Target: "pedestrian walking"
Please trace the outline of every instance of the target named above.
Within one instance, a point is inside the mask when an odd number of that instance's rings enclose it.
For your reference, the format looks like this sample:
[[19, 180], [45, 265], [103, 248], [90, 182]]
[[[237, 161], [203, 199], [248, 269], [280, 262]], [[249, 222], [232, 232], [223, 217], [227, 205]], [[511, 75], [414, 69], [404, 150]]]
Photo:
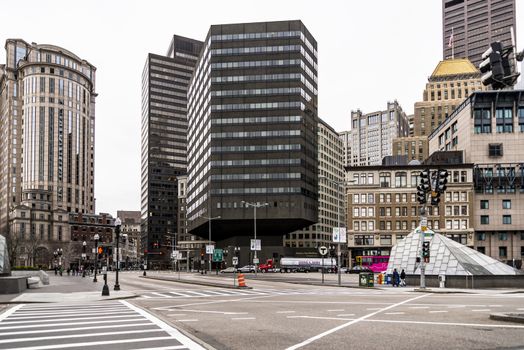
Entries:
[[406, 285], [406, 280], [405, 282], [406, 275], [405, 271], [403, 268], [400, 274], [400, 285], [401, 287], [405, 287]]
[[393, 272], [393, 279], [392, 283], [393, 287], [398, 287], [399, 285], [399, 274], [396, 268], [395, 268]]

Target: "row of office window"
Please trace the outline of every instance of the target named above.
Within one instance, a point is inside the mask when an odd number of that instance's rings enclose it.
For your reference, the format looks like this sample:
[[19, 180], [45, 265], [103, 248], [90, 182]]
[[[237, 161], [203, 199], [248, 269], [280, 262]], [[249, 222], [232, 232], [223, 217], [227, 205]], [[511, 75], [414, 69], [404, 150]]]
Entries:
[[224, 118], [217, 118], [211, 120], [212, 125], [237, 124], [244, 124], [265, 123], [280, 123], [299, 122], [302, 120], [302, 116], [272, 116], [264, 117], [246, 117]]
[[[372, 173], [354, 173], [352, 185], [372, 185], [379, 184], [381, 188], [400, 187], [416, 187], [419, 183], [419, 177], [420, 171], [399, 171], [394, 173], [388, 172], [380, 172], [378, 175], [378, 183], [376, 183], [376, 174]], [[456, 170], [450, 172], [449, 182], [458, 183], [462, 183], [467, 182], [467, 171], [463, 170], [458, 171]], [[408, 172], [411, 180], [408, 183]], [[391, 182], [393, 178], [394, 183]]]
[[[501, 203], [502, 205], [502, 209], [511, 209], [512, 207], [511, 200], [509, 199], [503, 199]], [[490, 209], [489, 200], [481, 200], [480, 203], [480, 209]]]
[[[499, 133], [510, 133], [514, 132], [514, 125], [513, 108], [509, 107], [500, 107], [495, 110], [496, 132]], [[492, 133], [492, 124], [491, 109], [487, 108], [478, 108], [474, 110], [474, 133], [478, 134], [485, 133]], [[518, 132], [524, 132], [524, 107], [518, 107], [517, 112]]]
[[301, 144], [279, 144], [277, 145], [256, 145], [234, 146], [211, 146], [211, 153], [236, 152], [254, 152], [277, 151], [297, 151], [301, 150]]
[[263, 187], [256, 187], [254, 188], [228, 188], [212, 189], [211, 192], [212, 195], [220, 195], [243, 194], [271, 194], [292, 193], [301, 193], [302, 189], [299, 187], [277, 187], [273, 188]]
[[[490, 236], [495, 237], [500, 241], [507, 241], [510, 236], [511, 236], [511, 232], [499, 232], [492, 235]], [[478, 232], [477, 234], [476, 232], [476, 237], [477, 241], [486, 241], [488, 237], [489, 240], [488, 234], [484, 232]], [[524, 232], [520, 232], [520, 238], [523, 242], [524, 240]]]
[[[480, 218], [480, 222], [482, 225], [486, 225], [490, 224], [490, 216], [488, 215], [481, 215]], [[502, 223], [504, 224], [511, 225], [512, 223], [512, 216], [510, 215], [503, 215], [502, 218]]]
[[211, 139], [221, 139], [242, 138], [247, 138], [268, 137], [272, 137], [295, 136], [300, 136], [301, 132], [300, 130], [273, 130], [269, 131], [263, 131], [241, 132], [227, 132], [211, 133]]

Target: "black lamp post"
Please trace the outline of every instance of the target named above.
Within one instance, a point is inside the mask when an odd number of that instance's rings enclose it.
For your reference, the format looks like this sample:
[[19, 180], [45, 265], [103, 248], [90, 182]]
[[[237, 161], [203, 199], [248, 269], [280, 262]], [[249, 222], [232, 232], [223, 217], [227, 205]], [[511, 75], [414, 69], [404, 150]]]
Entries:
[[63, 253], [62, 248], [58, 248], [57, 250], [59, 261], [59, 266], [60, 274], [62, 277], [62, 262], [61, 258]]
[[97, 234], [94, 235], [95, 245], [95, 260], [94, 277], [93, 282], [97, 282], [97, 278], [98, 260], [98, 243], [100, 236]]
[[116, 278], [114, 288], [115, 292], [116, 291], [120, 290], [119, 279], [119, 246], [120, 236], [121, 220], [117, 217], [115, 221], [115, 227], [116, 247]]
[[54, 259], [54, 265], [55, 275], [57, 275], [58, 271], [57, 265], [57, 261], [58, 253], [56, 249], [53, 253]]

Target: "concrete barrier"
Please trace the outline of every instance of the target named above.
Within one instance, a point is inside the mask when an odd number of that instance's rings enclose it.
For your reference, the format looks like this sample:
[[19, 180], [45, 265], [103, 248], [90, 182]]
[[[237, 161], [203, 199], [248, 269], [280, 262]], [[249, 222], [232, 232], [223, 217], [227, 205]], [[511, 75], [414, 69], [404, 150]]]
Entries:
[[[468, 276], [446, 275], [445, 280], [445, 287], [448, 288], [484, 289], [497, 288], [509, 288], [524, 289], [524, 275], [488, 275]], [[439, 288], [439, 282], [438, 275], [425, 275], [426, 287]], [[420, 283], [420, 275], [407, 275], [406, 278], [407, 285], [412, 286], [418, 286]]]
[[21, 276], [10, 276], [6, 277], [0, 277], [0, 294], [17, 294], [22, 292], [27, 289], [27, 277]]
[[41, 288], [42, 286], [42, 284], [40, 278], [36, 276], [32, 276], [34, 277], [28, 277], [27, 280], [27, 285], [29, 289], [34, 289]]
[[33, 271], [20, 270], [20, 271], [16, 270], [11, 272], [13, 277], [14, 276], [33, 277], [39, 277], [40, 281], [45, 285], [49, 285], [49, 275], [45, 272], [43, 270]]

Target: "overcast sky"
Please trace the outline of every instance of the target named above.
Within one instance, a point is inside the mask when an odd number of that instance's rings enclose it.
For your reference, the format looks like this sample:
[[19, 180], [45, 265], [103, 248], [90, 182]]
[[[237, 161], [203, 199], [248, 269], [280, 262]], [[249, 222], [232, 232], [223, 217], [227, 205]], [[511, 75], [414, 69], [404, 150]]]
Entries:
[[[338, 131], [349, 130], [350, 110], [360, 109], [367, 113], [385, 108], [386, 102], [396, 99], [407, 113], [413, 113], [413, 104], [421, 99], [427, 78], [442, 58], [442, 27], [441, 0], [312, 1], [308, 0], [288, 1], [284, 0], [234, 1], [221, 0], [198, 1], [119, 1], [115, 0], [63, 1], [25, 0], [21, 1], [3, 1], [0, 13], [0, 42], [5, 43], [6, 38], [21, 38], [29, 42], [53, 44], [66, 48], [97, 67], [97, 73], [95, 183], [96, 211], [116, 214], [116, 210], [140, 210], [140, 107], [141, 75], [147, 52], [166, 54], [172, 33], [204, 41], [210, 25], [215, 24], [301, 19], [318, 42], [319, 62], [319, 115]], [[523, 24], [517, 30], [517, 45], [521, 50], [524, 45]], [[517, 24], [522, 16], [523, 1], [517, 0]], [[0, 62], [5, 63], [5, 50], [0, 50]]]

